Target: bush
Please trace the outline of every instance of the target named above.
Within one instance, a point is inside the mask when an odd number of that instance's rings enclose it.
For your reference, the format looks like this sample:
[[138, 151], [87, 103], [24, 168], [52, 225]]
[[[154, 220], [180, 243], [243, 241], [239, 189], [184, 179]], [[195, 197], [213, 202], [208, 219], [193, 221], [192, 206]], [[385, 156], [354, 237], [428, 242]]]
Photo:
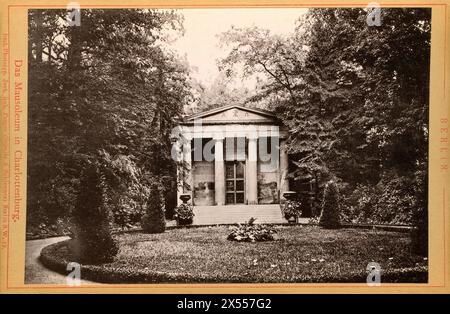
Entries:
[[325, 228], [329, 228], [331, 229], [340, 227], [340, 219], [339, 215], [340, 215], [339, 193], [337, 185], [334, 181], [329, 181], [325, 187], [321, 215], [319, 221], [319, 225]]
[[428, 256], [428, 212], [426, 208], [419, 208], [414, 214], [414, 223], [413, 228], [411, 232], [411, 238], [412, 248], [414, 253], [425, 256]]
[[55, 223], [50, 224], [42, 223], [37, 226], [27, 226], [26, 239], [29, 240], [60, 236], [66, 236], [72, 234], [70, 223], [70, 218], [58, 218]]
[[177, 185], [175, 184], [164, 192], [164, 197], [165, 215], [167, 219], [174, 219], [174, 217], [177, 205]]
[[97, 165], [95, 164], [89, 164], [83, 172], [81, 179], [75, 207], [72, 214], [74, 226], [75, 239], [74, 243], [71, 247], [74, 257], [81, 263], [96, 264], [112, 261], [118, 250], [118, 245], [112, 237], [110, 229], [109, 213], [105, 205], [105, 200], [106, 196], [104, 180]]
[[145, 204], [148, 198], [149, 192], [149, 188], [143, 184], [134, 182], [132, 182], [127, 185], [126, 189], [123, 189], [110, 191], [111, 196], [109, 200], [110, 207], [112, 211], [114, 219], [114, 223], [123, 230], [140, 224], [142, 216], [145, 214]]
[[384, 224], [411, 225], [417, 200], [421, 198], [414, 194], [414, 183], [412, 179], [405, 176], [399, 176], [394, 173], [387, 173], [375, 186], [358, 184], [353, 190], [349, 186], [346, 197], [345, 195], [342, 200], [343, 203], [341, 215], [344, 220], [348, 222], [357, 223]]
[[100, 155], [106, 181], [107, 188], [107, 205], [113, 215], [115, 227], [120, 227], [122, 230], [133, 227], [139, 224], [145, 211], [145, 206], [149, 193], [150, 189], [147, 183], [147, 179], [142, 170], [134, 160], [135, 159], [132, 155], [114, 154], [112, 155], [105, 150], [101, 150]]
[[237, 227], [231, 227], [232, 232], [228, 235], [227, 239], [231, 241], [244, 242], [258, 242], [271, 241], [275, 240], [274, 234], [277, 232], [269, 226], [259, 225], [254, 225], [255, 218], [251, 218], [248, 223]]
[[[54, 226], [59, 224], [59, 220], [67, 221], [75, 205], [77, 192], [76, 188], [79, 182], [79, 178], [72, 178], [68, 173], [66, 177], [51, 172], [44, 164], [40, 164], [32, 166], [32, 170], [28, 177], [29, 183], [27, 193], [27, 207], [26, 216], [27, 233], [37, 236], [62, 235], [64, 234], [56, 234], [50, 229]], [[52, 168], [58, 168], [61, 166], [53, 164]], [[38, 169], [42, 171], [38, 174]]]
[[154, 183], [151, 188], [150, 194], [147, 203], [147, 207], [146, 214], [142, 217], [141, 224], [143, 231], [147, 233], [160, 233], [164, 232], [166, 227], [164, 209], [162, 204], [161, 195], [158, 185]]
[[427, 170], [427, 164], [424, 162], [419, 165], [419, 169], [415, 173], [415, 179], [413, 184], [415, 196], [414, 210], [412, 216], [413, 225], [414, 227], [411, 234], [412, 246], [413, 251], [417, 254], [428, 256], [428, 193]]

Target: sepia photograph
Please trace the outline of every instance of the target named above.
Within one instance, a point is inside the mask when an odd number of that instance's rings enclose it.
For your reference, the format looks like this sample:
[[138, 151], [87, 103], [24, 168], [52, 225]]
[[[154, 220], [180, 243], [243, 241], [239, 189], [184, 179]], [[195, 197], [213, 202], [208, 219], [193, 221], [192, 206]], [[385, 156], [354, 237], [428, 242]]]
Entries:
[[366, 7], [214, 8], [85, 8], [70, 3], [67, 8], [28, 8], [27, 61], [20, 66], [27, 69], [27, 122], [25, 284], [43, 285], [241, 283], [355, 283], [373, 286], [389, 283], [429, 283], [428, 211], [431, 8], [382, 7], [373, 4]]

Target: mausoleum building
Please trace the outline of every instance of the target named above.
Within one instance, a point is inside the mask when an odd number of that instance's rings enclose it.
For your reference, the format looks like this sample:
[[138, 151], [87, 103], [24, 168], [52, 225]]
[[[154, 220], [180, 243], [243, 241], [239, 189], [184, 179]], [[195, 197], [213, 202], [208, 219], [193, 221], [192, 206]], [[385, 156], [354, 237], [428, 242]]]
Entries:
[[176, 142], [173, 154], [180, 161], [178, 169], [179, 186], [178, 191], [178, 199], [181, 194], [190, 194], [193, 206], [206, 206], [240, 204], [277, 204], [283, 192], [289, 190], [289, 183], [287, 178], [288, 168], [288, 156], [285, 149], [286, 129], [273, 113], [263, 110], [234, 105], [230, 105], [203, 112], [187, 117], [179, 126], [174, 135]]

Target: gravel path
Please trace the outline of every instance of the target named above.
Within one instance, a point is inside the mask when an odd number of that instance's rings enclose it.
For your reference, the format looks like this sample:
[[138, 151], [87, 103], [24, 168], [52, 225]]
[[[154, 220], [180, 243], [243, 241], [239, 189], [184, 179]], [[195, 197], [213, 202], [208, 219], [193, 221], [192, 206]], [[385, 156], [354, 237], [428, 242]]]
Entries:
[[[63, 275], [50, 270], [43, 266], [39, 260], [39, 256], [42, 248], [48, 245], [68, 239], [68, 237], [55, 237], [51, 238], [37, 240], [31, 240], [26, 242], [26, 249], [25, 272], [25, 284], [66, 284], [66, 276]], [[81, 284], [91, 284], [95, 282], [81, 280]]]

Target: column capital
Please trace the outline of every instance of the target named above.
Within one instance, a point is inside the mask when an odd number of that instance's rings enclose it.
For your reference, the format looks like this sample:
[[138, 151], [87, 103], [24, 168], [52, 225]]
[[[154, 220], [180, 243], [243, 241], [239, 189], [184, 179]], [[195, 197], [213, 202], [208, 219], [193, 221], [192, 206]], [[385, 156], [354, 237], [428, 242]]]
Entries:
[[254, 141], [258, 139], [259, 137], [257, 133], [252, 133], [254, 132], [247, 134], [248, 141], [249, 140], [250, 140]]
[[223, 133], [215, 133], [213, 137], [214, 140], [217, 141], [223, 141], [225, 137]]

